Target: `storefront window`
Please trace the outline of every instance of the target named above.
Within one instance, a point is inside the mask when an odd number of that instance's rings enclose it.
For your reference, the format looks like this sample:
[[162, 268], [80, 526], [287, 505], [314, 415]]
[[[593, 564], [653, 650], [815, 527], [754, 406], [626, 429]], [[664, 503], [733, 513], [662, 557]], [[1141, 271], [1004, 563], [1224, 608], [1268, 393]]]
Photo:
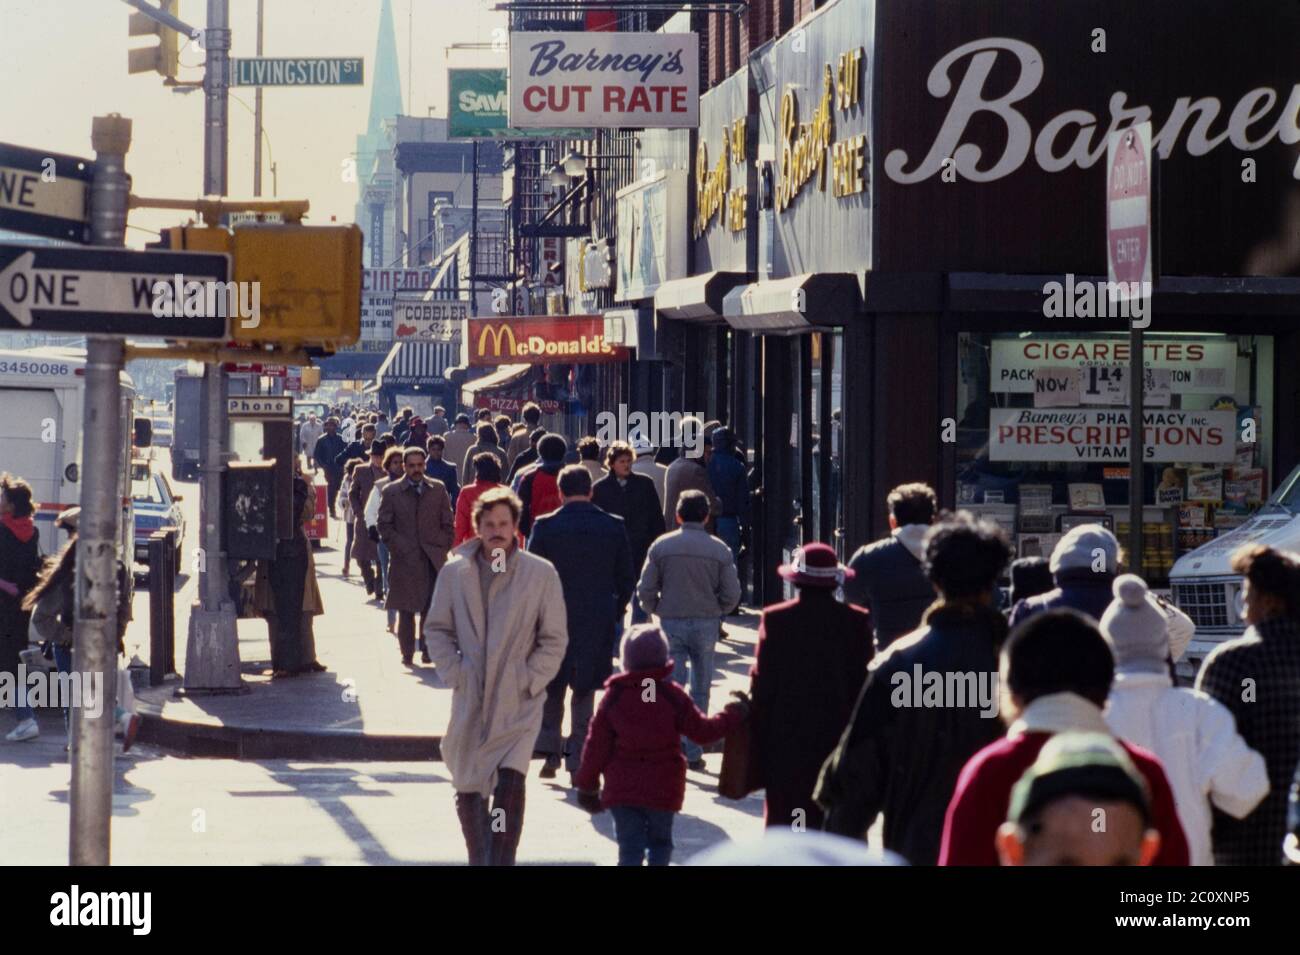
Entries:
[[[1102, 522], [1112, 529], [1127, 549], [1129, 505], [1128, 440], [1128, 337], [1122, 333], [1044, 335], [962, 333], [958, 344], [956, 504], [996, 520], [1009, 532], [1020, 556], [1049, 556], [1060, 534], [1079, 523]], [[1153, 586], [1164, 587], [1177, 557], [1244, 522], [1270, 494], [1273, 426], [1273, 340], [1268, 336], [1197, 334], [1148, 334], [1145, 339], [1144, 464], [1143, 471], [1144, 537], [1140, 571]]]

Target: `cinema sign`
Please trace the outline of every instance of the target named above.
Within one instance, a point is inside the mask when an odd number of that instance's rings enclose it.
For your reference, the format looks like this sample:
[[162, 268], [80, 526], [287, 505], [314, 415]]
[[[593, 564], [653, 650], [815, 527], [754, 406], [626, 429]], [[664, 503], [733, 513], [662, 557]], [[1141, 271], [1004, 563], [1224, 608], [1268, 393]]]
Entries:
[[604, 335], [604, 321], [602, 315], [588, 316], [544, 316], [472, 318], [468, 320], [468, 363], [470, 367], [512, 364], [563, 364], [616, 362], [628, 360], [628, 349], [606, 342]]

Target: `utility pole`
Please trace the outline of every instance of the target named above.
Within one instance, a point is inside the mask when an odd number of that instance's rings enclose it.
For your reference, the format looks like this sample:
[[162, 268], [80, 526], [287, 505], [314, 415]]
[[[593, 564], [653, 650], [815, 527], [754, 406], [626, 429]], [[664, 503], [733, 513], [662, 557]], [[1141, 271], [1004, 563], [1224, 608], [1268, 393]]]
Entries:
[[[121, 509], [123, 428], [119, 377], [125, 360], [122, 339], [88, 335], [83, 404], [83, 477], [76, 562], [76, 609], [74, 629], [74, 651], [77, 669], [101, 689], [96, 713], [88, 710], [86, 695], [72, 710], [69, 864], [104, 866], [110, 861], [118, 627], [118, 525]], [[96, 152], [96, 170], [91, 193], [91, 228], [93, 245], [119, 247], [124, 245], [129, 189], [124, 160], [131, 141], [132, 120], [113, 114], [92, 119], [92, 145]]]
[[[224, 468], [226, 380], [219, 362], [208, 363], [202, 386], [203, 415], [200, 438], [201, 505], [200, 518], [199, 605], [191, 611], [184, 680], [185, 690], [239, 690], [240, 682], [236, 609], [228, 591], [228, 574], [221, 542], [222, 501], [220, 496]], [[230, 38], [228, 0], [207, 0], [206, 58], [205, 68], [204, 195], [227, 196], [228, 142], [228, 73]]]
[[478, 234], [479, 180], [479, 141], [475, 139], [472, 145], [472, 191], [471, 224], [469, 243], [469, 250], [471, 262], [469, 270], [470, 292], [469, 314], [477, 317]]
[[[253, 194], [255, 198], [261, 197], [262, 165], [262, 157], [263, 87], [259, 84], [255, 89], [255, 103], [254, 114], [255, 120], [254, 143], [254, 165]], [[263, 0], [257, 0], [257, 20], [256, 55], [260, 58], [263, 54]]]

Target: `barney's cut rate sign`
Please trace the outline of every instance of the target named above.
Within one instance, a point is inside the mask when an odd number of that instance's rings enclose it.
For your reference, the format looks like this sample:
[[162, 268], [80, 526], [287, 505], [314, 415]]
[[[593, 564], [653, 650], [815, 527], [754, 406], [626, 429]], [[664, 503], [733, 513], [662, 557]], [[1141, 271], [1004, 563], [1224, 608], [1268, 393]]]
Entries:
[[574, 33], [524, 32], [511, 34], [509, 76], [510, 125], [522, 128], [553, 127], [615, 128], [697, 128], [699, 105], [698, 37], [696, 33]]

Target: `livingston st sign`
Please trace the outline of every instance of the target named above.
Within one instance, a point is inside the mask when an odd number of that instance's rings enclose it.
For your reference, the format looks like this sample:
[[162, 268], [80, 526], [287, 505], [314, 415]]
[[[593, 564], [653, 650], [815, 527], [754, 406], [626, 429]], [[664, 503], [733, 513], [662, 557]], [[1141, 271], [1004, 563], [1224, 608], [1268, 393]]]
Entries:
[[511, 34], [509, 78], [509, 113], [511, 125], [523, 128], [570, 126], [589, 127], [694, 128], [698, 125], [699, 105], [698, 35], [693, 33], [577, 33], [523, 32]]
[[626, 361], [629, 356], [628, 349], [605, 341], [603, 316], [545, 316], [470, 318], [467, 323], [468, 366], [492, 366], [506, 364], [569, 364]]

